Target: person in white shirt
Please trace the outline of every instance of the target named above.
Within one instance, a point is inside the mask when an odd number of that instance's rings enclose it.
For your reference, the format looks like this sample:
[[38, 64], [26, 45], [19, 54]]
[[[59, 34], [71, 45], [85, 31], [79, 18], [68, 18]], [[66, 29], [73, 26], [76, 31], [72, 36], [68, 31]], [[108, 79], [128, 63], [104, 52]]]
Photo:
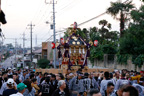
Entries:
[[9, 95], [12, 96], [23, 96], [24, 91], [25, 93], [25, 88], [27, 87], [24, 83], [19, 83], [17, 86], [17, 90], [19, 91], [15, 94]]

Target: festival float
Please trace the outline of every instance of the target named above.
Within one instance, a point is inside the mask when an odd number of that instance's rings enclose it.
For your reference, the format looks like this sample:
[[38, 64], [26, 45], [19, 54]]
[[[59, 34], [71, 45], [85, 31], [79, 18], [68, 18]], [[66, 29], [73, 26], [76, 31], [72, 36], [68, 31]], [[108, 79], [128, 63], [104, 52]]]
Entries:
[[77, 24], [78, 23], [74, 22], [73, 27], [69, 27], [67, 31], [67, 33], [70, 35], [66, 38], [60, 38], [60, 43], [57, 47], [58, 53], [58, 58], [62, 61], [61, 65], [61, 69], [72, 69], [76, 70], [80, 68], [82, 68], [83, 70], [83, 68], [87, 69], [88, 68], [87, 65], [88, 65], [87, 61], [90, 56], [90, 47], [93, 46], [97, 46], [98, 42], [99, 41], [95, 40], [94, 43], [91, 41], [87, 43], [86, 41], [87, 40], [83, 38], [78, 34], [77, 33], [80, 28], [77, 27]]
[[102, 69], [88, 68], [88, 59], [90, 56], [90, 48], [93, 46], [97, 47], [98, 43], [98, 40], [91, 41], [87, 42], [86, 39], [82, 38], [78, 33], [79, 33], [80, 28], [77, 27], [77, 23], [75, 22], [74, 21], [73, 27], [70, 27], [68, 28], [66, 34], [67, 32], [68, 36], [64, 38], [60, 38], [60, 42], [56, 44], [53, 42], [51, 43], [52, 49], [58, 48], [57, 49], [57, 53], [58, 51], [57, 55], [59, 60], [59, 69], [36, 69], [36, 72], [40, 72], [45, 73], [45, 72], [52, 73], [56, 73], [54, 74], [61, 73], [65, 73], [65, 74], [67, 73], [67, 69], [71, 69], [73, 71], [71, 72], [76, 72], [77, 70], [81, 68], [83, 72], [89, 72], [87, 73], [94, 72], [107, 71], [109, 70], [110, 72], [114, 70], [110, 69], [111, 70], [107, 69]]

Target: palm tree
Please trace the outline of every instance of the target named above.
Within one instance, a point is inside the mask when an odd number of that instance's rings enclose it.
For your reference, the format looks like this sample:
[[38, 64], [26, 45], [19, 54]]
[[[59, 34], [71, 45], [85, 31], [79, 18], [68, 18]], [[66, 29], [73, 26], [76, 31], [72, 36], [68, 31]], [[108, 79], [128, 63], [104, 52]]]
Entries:
[[[107, 33], [108, 35], [110, 28], [111, 30], [111, 24], [107, 22], [109, 21], [104, 20], [100, 20], [99, 23], [99, 25], [102, 25], [101, 29], [99, 29], [99, 31], [101, 35], [102, 38], [105, 39], [107, 38], [105, 37]], [[105, 28], [106, 27], [108, 28]]]
[[124, 33], [125, 23], [127, 21], [125, 21], [128, 14], [130, 13], [131, 9], [135, 8], [134, 7], [131, 3], [133, 2], [131, 1], [129, 1], [122, 3], [118, 1], [116, 2], [111, 2], [111, 8], [110, 6], [107, 10], [107, 13], [114, 17], [115, 20], [118, 14], [119, 15], [120, 13], [120, 20], [119, 18], [120, 24], [120, 37], [122, 37]]

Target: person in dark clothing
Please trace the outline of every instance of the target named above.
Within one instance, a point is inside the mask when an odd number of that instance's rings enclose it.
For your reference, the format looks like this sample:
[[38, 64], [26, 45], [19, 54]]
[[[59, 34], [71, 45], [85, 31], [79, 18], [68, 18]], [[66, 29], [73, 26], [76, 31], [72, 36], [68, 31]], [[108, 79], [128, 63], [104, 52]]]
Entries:
[[0, 89], [2, 85], [5, 81], [6, 82], [8, 77], [7, 72], [2, 72], [2, 77], [0, 77]]
[[49, 73], [44, 73], [44, 76], [41, 78], [40, 83], [40, 84], [44, 81], [48, 74]]
[[41, 93], [42, 95], [40, 96], [51, 96], [54, 90], [52, 85], [50, 83], [50, 77], [46, 77], [45, 81], [46, 82], [42, 84], [40, 90], [41, 88]]
[[34, 79], [35, 77], [36, 76], [32, 73], [31, 75], [30, 73], [30, 80]]
[[[66, 83], [66, 88], [63, 90], [67, 93], [65, 94], [69, 94], [67, 95], [70, 96], [69, 88], [67, 84]], [[64, 78], [63, 74], [59, 73], [59, 78], [58, 76], [60, 82], [61, 79], [62, 80], [64, 80]]]
[[66, 84], [64, 80], [60, 80], [58, 83], [58, 89], [57, 89], [53, 92], [52, 96], [71, 96], [68, 94], [67, 93], [64, 89], [66, 88]]
[[17, 72], [16, 74], [15, 72], [13, 75], [13, 79], [15, 76], [16, 79], [15, 81], [17, 85], [18, 84], [20, 83], [18, 76]]
[[11, 79], [8, 79], [7, 83], [8, 89], [7, 89], [3, 92], [3, 96], [11, 96], [9, 95], [14, 94], [18, 92], [16, 89], [16, 87], [14, 83], [14, 80], [10, 78]]
[[102, 96], [111, 96], [112, 92], [113, 94], [114, 88], [114, 84], [110, 82], [110, 83], [107, 84], [107, 89], [105, 90], [105, 94], [102, 94]]
[[51, 74], [51, 79], [50, 77], [51, 81], [50, 80], [52, 87], [53, 85], [54, 90], [58, 89], [57, 88], [58, 81], [56, 79], [56, 75], [55, 74]]

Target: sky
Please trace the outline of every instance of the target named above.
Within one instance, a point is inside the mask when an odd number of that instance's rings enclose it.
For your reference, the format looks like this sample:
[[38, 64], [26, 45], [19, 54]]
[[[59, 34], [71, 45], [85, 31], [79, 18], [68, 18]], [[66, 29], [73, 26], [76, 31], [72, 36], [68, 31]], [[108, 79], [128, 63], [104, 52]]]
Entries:
[[[30, 47], [30, 30], [28, 24], [32, 23], [34, 25], [33, 30], [33, 47], [36, 46], [41, 46], [41, 43], [44, 42], [53, 35], [53, 30], [50, 30], [50, 24], [52, 24], [53, 15], [52, 12], [52, 0], [6, 0], [2, 0], [2, 9], [4, 12], [6, 16], [7, 24], [1, 26], [3, 33], [5, 36], [4, 44], [12, 43], [14, 46], [15, 38], [17, 39], [17, 43], [22, 46], [23, 44], [23, 39], [22, 41], [23, 35], [21, 34], [25, 33], [25, 39], [26, 37], [25, 43], [25, 47]], [[110, 6], [110, 2], [114, 2], [118, 0], [55, 0], [55, 5], [56, 27], [56, 31], [65, 30], [63, 29], [67, 28], [76, 21], [79, 24], [96, 16], [100, 15], [100, 14], [105, 12], [108, 7]], [[110, 23], [112, 24], [112, 30], [119, 30], [119, 23], [118, 21], [113, 19], [110, 15], [106, 14], [96, 19], [81, 26], [79, 27], [82, 28], [88, 28], [88, 29], [95, 26], [100, 27], [98, 24], [99, 21], [105, 19]], [[138, 7], [142, 4], [139, 0], [133, 0], [133, 4]], [[63, 31], [56, 36], [56, 40], [63, 36]], [[50, 23], [46, 25], [46, 21]], [[120, 0], [123, 2], [126, 0]], [[49, 39], [53, 41], [53, 38]]]

